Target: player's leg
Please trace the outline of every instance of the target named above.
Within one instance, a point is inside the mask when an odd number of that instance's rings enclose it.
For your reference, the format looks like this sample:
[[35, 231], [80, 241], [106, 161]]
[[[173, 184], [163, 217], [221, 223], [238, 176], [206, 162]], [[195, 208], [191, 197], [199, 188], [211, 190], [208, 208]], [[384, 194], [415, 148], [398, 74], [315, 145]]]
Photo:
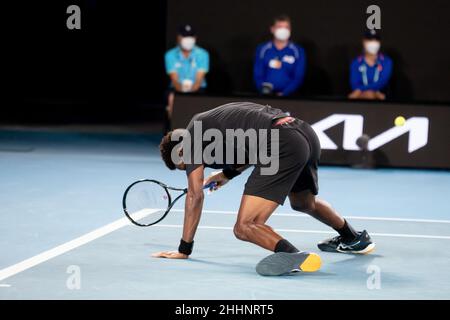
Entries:
[[320, 143], [318, 138], [311, 126], [307, 123], [303, 123], [297, 128], [307, 137], [311, 150], [308, 161], [302, 169], [289, 194], [289, 198], [293, 209], [299, 211], [307, 213], [336, 230], [340, 234], [333, 238], [323, 241], [318, 244], [319, 249], [325, 251], [338, 252], [367, 253], [374, 249], [375, 245], [366, 231], [356, 232], [349, 223], [332, 208], [327, 202], [316, 197], [319, 188], [318, 183], [318, 165], [320, 157]]
[[[340, 229], [344, 227], [345, 223], [345, 219], [340, 216], [331, 206], [330, 204], [323, 200], [317, 197], [309, 190], [304, 190], [299, 192], [292, 192], [289, 194], [289, 198], [292, 209], [309, 214], [310, 215], [325, 224], [335, 229]], [[356, 235], [356, 233], [350, 232], [348, 237], [354, 238]], [[353, 229], [349, 230], [353, 232]]]
[[270, 200], [255, 196], [247, 195], [243, 195], [238, 215], [237, 221], [234, 228], [234, 233], [238, 239], [251, 242], [275, 253], [261, 260], [256, 267], [256, 271], [262, 275], [280, 275], [295, 271], [301, 271], [310, 272], [317, 271], [321, 265], [321, 260], [319, 256], [313, 253], [301, 252], [269, 226], [265, 223], [272, 213], [278, 207], [278, 203]]
[[[309, 148], [306, 139], [300, 134], [294, 130], [285, 128], [278, 130], [278, 137], [277, 146], [272, 140], [266, 154], [272, 153], [272, 148], [278, 148], [273, 150], [278, 157], [277, 159], [272, 159], [273, 163], [257, 164], [247, 181], [241, 202], [237, 220], [234, 230], [236, 237], [242, 240], [251, 242], [271, 251], [299, 252], [294, 246], [275, 232], [265, 223], [270, 216], [279, 204], [283, 204], [288, 194], [307, 161]], [[271, 171], [265, 170], [269, 167], [276, 170]], [[296, 144], [297, 148], [291, 146]]]
[[[309, 148], [306, 139], [294, 130], [284, 129], [279, 131], [279, 167], [276, 173], [269, 175], [262, 174], [263, 165], [257, 165], [247, 181], [244, 192], [235, 228], [235, 234], [239, 239], [252, 242], [275, 253], [263, 259], [257, 264], [256, 271], [262, 275], [280, 275], [296, 270], [311, 272], [318, 270], [321, 265], [320, 257], [315, 253], [302, 252], [267, 225], [266, 221], [279, 204], [283, 204], [288, 194], [307, 161]], [[292, 148], [293, 144], [298, 148]]]
[[353, 239], [356, 235], [354, 231], [350, 226], [346, 227], [346, 222], [328, 203], [316, 197], [319, 189], [318, 182], [318, 165], [320, 157], [320, 142], [312, 127], [304, 122], [297, 127], [307, 138], [310, 148], [309, 158], [298, 176], [289, 194], [289, 198], [291, 206], [294, 210], [304, 212], [309, 214], [320, 221], [337, 230], [344, 230], [343, 234], [349, 239]]
[[325, 240], [319, 243], [318, 246], [322, 251], [335, 252], [360, 253], [368, 253], [374, 249], [375, 245], [372, 241], [366, 230], [359, 232], [355, 231], [351, 225], [342, 217], [325, 201], [318, 198], [309, 190], [305, 190], [298, 192], [291, 192], [289, 195], [291, 206], [294, 210], [300, 211], [308, 214], [331, 227], [340, 234], [338, 236]]
[[[264, 248], [271, 251], [275, 251], [277, 245], [283, 238], [269, 226], [265, 224], [266, 221], [278, 206], [276, 202], [259, 197], [250, 195], [243, 195], [242, 197], [240, 206], [236, 223], [234, 227], [234, 233], [237, 238], [241, 240], [251, 242]], [[293, 245], [290, 252], [297, 252], [298, 250]]]

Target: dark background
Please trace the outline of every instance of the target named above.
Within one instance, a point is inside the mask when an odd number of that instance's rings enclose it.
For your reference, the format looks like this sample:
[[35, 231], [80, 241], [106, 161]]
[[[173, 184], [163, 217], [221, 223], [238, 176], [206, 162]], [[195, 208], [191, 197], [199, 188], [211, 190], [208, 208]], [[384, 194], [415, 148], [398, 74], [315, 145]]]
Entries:
[[[450, 43], [448, 39], [450, 24], [448, 17], [450, 6], [445, 0], [385, 1], [348, 0], [344, 1], [297, 1], [242, 0], [214, 1], [210, 0], [174, 1], [150, 0], [142, 1], [73, 0], [19, 0], [2, 3], [2, 32], [2, 114], [0, 122], [119, 122], [149, 119], [161, 120], [164, 108], [164, 92], [168, 83], [164, 70], [164, 52], [174, 45], [174, 29], [181, 22], [192, 22], [199, 31], [199, 43], [211, 52], [211, 71], [208, 77], [211, 92], [223, 94], [240, 94], [253, 91], [252, 72], [253, 55], [256, 45], [269, 37], [268, 28], [274, 15], [285, 12], [293, 18], [293, 38], [305, 47], [308, 57], [308, 70], [304, 88], [299, 92], [304, 96], [340, 98], [348, 93], [348, 63], [359, 51], [360, 36], [365, 26], [367, 5], [378, 4], [382, 10], [383, 46], [394, 60], [393, 98], [407, 101], [450, 102]], [[66, 7], [74, 3], [81, 7], [81, 30], [67, 30], [66, 25]]]
[[448, 0], [411, 0], [407, 1], [377, 0], [310, 0], [306, 1], [292, 0], [234, 0], [222, 1], [200, 0], [186, 1], [168, 0], [168, 11], [167, 46], [173, 46], [176, 25], [182, 21], [191, 23], [198, 28], [199, 44], [210, 51], [212, 62], [211, 72], [209, 76], [211, 90], [223, 93], [227, 91], [253, 91], [252, 67], [255, 48], [259, 43], [270, 39], [269, 28], [275, 15], [287, 13], [293, 20], [292, 39], [304, 47], [307, 55], [307, 73], [304, 87], [300, 93], [308, 95], [344, 96], [349, 92], [348, 70], [351, 59], [358, 55], [361, 49], [361, 36], [366, 27], [366, 8], [370, 5], [375, 4], [381, 7], [382, 48], [394, 59], [394, 70], [391, 91], [391, 98], [406, 101], [416, 100], [435, 101], [450, 101], [450, 21], [448, 17], [450, 6]]
[[[3, 100], [6, 112], [1, 119], [7, 121], [46, 121], [50, 122], [79, 121], [109, 122], [158, 117], [160, 113], [152, 111], [163, 103], [163, 93], [167, 85], [164, 70], [164, 63], [166, 15], [166, 2], [161, 0], [141, 1], [73, 0], [56, 0], [28, 1], [19, 0], [5, 4], [2, 8], [2, 17], [6, 26], [6, 44], [2, 46], [7, 56], [3, 60], [4, 65]], [[81, 30], [70, 30], [66, 28], [67, 7], [72, 4], [80, 5], [81, 11]]]

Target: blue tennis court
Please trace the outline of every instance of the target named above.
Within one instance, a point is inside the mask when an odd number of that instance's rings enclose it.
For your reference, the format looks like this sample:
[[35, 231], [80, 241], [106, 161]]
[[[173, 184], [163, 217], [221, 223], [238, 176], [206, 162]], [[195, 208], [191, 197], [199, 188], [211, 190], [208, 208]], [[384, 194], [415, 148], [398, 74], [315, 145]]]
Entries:
[[[150, 254], [157, 251], [176, 249], [181, 235], [183, 202], [178, 203], [175, 211], [159, 224], [148, 228], [140, 228], [129, 224], [122, 213], [121, 200], [125, 187], [138, 178], [154, 178], [182, 188], [186, 185], [184, 173], [169, 171], [160, 160], [158, 151], [159, 135], [122, 133], [104, 134], [76, 132], [12, 130], [0, 131], [0, 272], [0, 299], [450, 299], [450, 277], [447, 270], [450, 263], [450, 172], [394, 169], [360, 170], [340, 167], [320, 167], [320, 196], [327, 200], [357, 228], [368, 230], [378, 245], [372, 254], [361, 256], [321, 253], [323, 264], [320, 272], [308, 274], [297, 273], [280, 277], [261, 277], [254, 270], [256, 263], [270, 253], [254, 245], [235, 239], [232, 231], [246, 175], [238, 177], [221, 190], [205, 197], [204, 211], [196, 239], [194, 255], [188, 260], [151, 259]], [[268, 220], [271, 225], [300, 249], [319, 253], [316, 242], [334, 235], [334, 231], [305, 215], [292, 211], [287, 203]]]

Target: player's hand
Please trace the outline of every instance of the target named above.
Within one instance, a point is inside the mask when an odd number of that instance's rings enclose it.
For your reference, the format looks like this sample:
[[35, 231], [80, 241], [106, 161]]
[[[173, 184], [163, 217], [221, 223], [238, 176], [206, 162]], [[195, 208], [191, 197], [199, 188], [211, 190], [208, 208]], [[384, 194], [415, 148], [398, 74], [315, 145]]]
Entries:
[[216, 183], [214, 187], [210, 188], [210, 191], [215, 191], [227, 183], [229, 180], [230, 179], [226, 178], [222, 171], [215, 171], [217, 172], [212, 172], [211, 175], [204, 180], [204, 185], [206, 185], [212, 182], [214, 182]]
[[163, 251], [161, 252], [154, 253], [153, 252], [152, 257], [160, 258], [177, 259], [187, 259], [188, 257], [188, 255], [181, 253], [177, 251]]

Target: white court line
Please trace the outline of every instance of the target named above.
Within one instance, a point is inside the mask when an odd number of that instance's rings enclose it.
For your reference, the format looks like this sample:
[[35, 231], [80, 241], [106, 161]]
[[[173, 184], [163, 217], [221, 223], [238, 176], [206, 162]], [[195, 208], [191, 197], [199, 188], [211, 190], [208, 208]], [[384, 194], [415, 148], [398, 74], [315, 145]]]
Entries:
[[[450, 220], [425, 219], [407, 218], [383, 217], [378, 217], [356, 216], [344, 216], [344, 218], [359, 220], [364, 220], [387, 221], [409, 222], [428, 223], [435, 223], [450, 224]], [[299, 217], [310, 217], [309, 215], [301, 213], [274, 213], [273, 216], [278, 216]], [[203, 210], [203, 212], [208, 213], [220, 214], [233, 215], [238, 214], [234, 211], [209, 210]], [[171, 212], [184, 212], [184, 210], [180, 209], [172, 209]]]
[[[1, 281], [44, 262], [67, 252], [90, 242], [123, 227], [131, 224], [128, 218], [124, 217], [104, 226], [94, 230], [84, 235], [51, 249], [46, 251], [13, 265], [0, 270], [0, 281]], [[139, 220], [157, 210], [142, 210], [132, 215], [134, 220]]]
[[[431, 235], [409, 234], [403, 234], [381, 233], [375, 233], [371, 232], [370, 235], [373, 236], [390, 237], [413, 238], [436, 239], [443, 239], [450, 240], [450, 236], [437, 236]], [[337, 233], [333, 231], [311, 230], [289, 229], [283, 229], [273, 228], [277, 231], [281, 232], [304, 233], [330, 234], [334, 234]], [[232, 230], [232, 227], [208, 226], [198, 226], [199, 229], [207, 229], [228, 230]], [[182, 225], [158, 224], [157, 224], [152, 227], [182, 228]]]
[[[0, 282], [12, 276], [35, 266], [83, 245], [132, 223], [125, 217], [124, 217], [77, 238], [18, 263], [0, 270]], [[437, 239], [450, 239], [450, 236], [417, 235], [413, 234], [399, 234], [377, 233], [370, 233], [374, 236], [412, 238]], [[284, 232], [307, 233], [334, 234], [335, 232], [331, 231], [309, 230], [285, 229], [276, 229], [277, 231]], [[395, 219], [394, 221], [434, 222], [438, 221], [441, 222], [446, 220], [432, 220], [412, 219], [390, 218], [379, 218], [380, 220]], [[140, 211], [132, 215], [134, 220], [139, 220], [155, 211], [147, 210], [145, 211]], [[199, 226], [199, 229], [233, 230], [231, 227], [207, 226]], [[152, 227], [157, 227], [182, 228], [182, 225], [157, 224]], [[204, 212], [228, 214], [237, 214], [232, 211], [222, 211], [204, 210]], [[302, 214], [282, 214], [280, 213], [275, 215], [296, 216], [302, 216]], [[179, 212], [183, 210], [175, 209], [171, 211]], [[354, 217], [357, 218], [364, 218], [362, 217]]]

